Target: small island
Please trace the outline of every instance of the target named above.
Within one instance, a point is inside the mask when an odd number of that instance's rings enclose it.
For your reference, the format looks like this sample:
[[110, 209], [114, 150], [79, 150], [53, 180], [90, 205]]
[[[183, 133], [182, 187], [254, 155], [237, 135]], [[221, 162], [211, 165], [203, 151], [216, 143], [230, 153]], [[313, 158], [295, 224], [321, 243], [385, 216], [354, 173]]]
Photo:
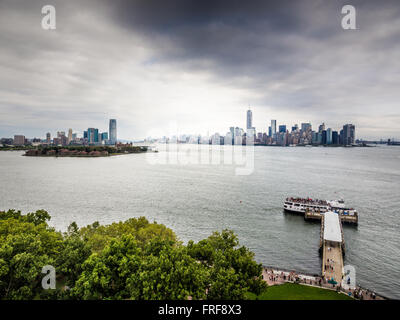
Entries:
[[30, 156], [53, 157], [105, 157], [109, 156], [118, 155], [148, 152], [148, 146], [133, 146], [130, 144], [120, 144], [115, 146], [38, 146], [37, 148], [28, 150], [25, 152], [24, 156]]

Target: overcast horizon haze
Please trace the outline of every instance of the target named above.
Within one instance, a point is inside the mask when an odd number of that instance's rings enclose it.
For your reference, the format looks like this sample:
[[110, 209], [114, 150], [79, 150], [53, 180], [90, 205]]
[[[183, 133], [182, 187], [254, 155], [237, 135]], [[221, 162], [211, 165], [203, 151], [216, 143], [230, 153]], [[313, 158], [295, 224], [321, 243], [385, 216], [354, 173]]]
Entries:
[[[258, 132], [267, 132], [271, 119], [289, 127], [311, 121], [314, 131], [323, 122], [334, 130], [340, 130], [344, 124], [351, 123], [356, 126], [356, 138], [371, 139], [400, 138], [400, 1], [345, 0], [219, 1], [172, 0], [168, 1], [138, 0], [94, 0], [84, 1], [0, 0], [0, 137], [11, 137], [15, 134], [44, 138], [47, 132], [67, 131], [71, 128], [80, 134], [90, 126], [108, 132], [108, 119], [117, 118], [119, 139], [132, 140], [181, 134], [226, 134], [231, 126], [246, 128], [246, 111], [250, 107], [253, 112], [253, 124]], [[341, 25], [343, 6], [349, 4], [356, 8], [357, 30], [344, 30]], [[44, 30], [41, 25], [43, 15], [41, 11], [44, 5], [53, 5], [56, 10], [56, 30]]]

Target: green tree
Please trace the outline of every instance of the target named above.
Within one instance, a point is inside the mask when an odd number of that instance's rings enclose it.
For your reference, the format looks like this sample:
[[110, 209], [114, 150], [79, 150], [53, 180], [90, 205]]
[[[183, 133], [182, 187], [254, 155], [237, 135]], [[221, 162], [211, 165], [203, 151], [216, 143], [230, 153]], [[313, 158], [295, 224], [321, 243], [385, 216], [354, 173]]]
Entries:
[[221, 233], [215, 232], [209, 237], [196, 244], [192, 241], [189, 241], [187, 248], [190, 255], [199, 261], [208, 268], [210, 275], [210, 280], [207, 295], [207, 299], [244, 299], [246, 292], [253, 292], [258, 293], [266, 289], [266, 284], [262, 279], [262, 265], [255, 262], [253, 253], [243, 246], [238, 248], [239, 242], [237, 237], [231, 230], [223, 230]]

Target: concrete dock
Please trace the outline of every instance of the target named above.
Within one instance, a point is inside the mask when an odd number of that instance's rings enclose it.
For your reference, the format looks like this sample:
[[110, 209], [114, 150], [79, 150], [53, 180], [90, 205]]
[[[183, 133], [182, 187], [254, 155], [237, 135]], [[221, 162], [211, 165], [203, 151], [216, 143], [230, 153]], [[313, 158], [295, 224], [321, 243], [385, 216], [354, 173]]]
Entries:
[[[304, 215], [304, 219], [307, 220], [321, 220], [323, 216], [324, 212], [307, 210]], [[350, 224], [354, 225], [358, 225], [358, 215], [352, 215], [354, 216], [342, 214], [339, 213], [340, 218], [342, 223]]]
[[321, 220], [320, 250], [322, 254], [322, 275], [329, 281], [334, 281], [338, 284], [341, 284], [343, 276], [343, 269], [344, 265], [343, 258], [345, 250], [345, 246], [342, 226], [341, 217], [337, 213], [331, 212], [327, 212], [322, 215]]

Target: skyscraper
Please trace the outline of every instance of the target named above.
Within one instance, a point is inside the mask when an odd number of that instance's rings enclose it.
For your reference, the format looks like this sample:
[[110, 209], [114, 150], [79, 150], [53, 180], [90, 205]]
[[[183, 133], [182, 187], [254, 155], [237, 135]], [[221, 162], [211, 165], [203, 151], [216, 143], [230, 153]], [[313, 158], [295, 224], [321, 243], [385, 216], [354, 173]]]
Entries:
[[71, 127], [68, 131], [68, 142], [69, 144], [72, 140], [72, 131]]
[[96, 128], [88, 128], [87, 132], [88, 136], [88, 142], [91, 143], [98, 143], [99, 141], [99, 136], [98, 129]]
[[50, 144], [51, 140], [51, 135], [49, 131], [47, 134], [46, 132], [46, 142]]
[[302, 122], [301, 127], [302, 132], [306, 132], [310, 130], [310, 132], [312, 128], [311, 123], [303, 123]]
[[321, 132], [325, 130], [325, 125], [323, 122], [319, 127], [319, 128], [318, 132], [321, 133], [323, 133]]
[[333, 140], [332, 133], [332, 129], [330, 128], [329, 127], [326, 131], [326, 144], [332, 144], [332, 138]]
[[286, 125], [279, 125], [279, 133], [286, 133]]
[[355, 126], [351, 124], [347, 124], [343, 126], [343, 144], [345, 145], [349, 145], [354, 144], [355, 140]]
[[116, 119], [110, 119], [109, 124], [109, 136], [110, 142], [111, 144], [115, 144], [117, 141], [117, 126]]
[[324, 130], [322, 132], [322, 144], [325, 145], [327, 144], [327, 132], [328, 131]]
[[249, 110], [247, 112], [247, 129], [251, 129], [253, 128], [252, 123], [252, 112], [253, 111]]
[[108, 139], [108, 132], [103, 132], [103, 134], [102, 132], [100, 136], [101, 138], [101, 143], [103, 141], [107, 141]]
[[332, 131], [332, 144], [336, 145], [339, 144], [339, 136], [337, 131]]
[[272, 138], [276, 133], [276, 120], [271, 120], [271, 128]]
[[24, 145], [26, 141], [25, 136], [23, 135], [14, 135], [14, 137], [13, 144], [16, 145]]

